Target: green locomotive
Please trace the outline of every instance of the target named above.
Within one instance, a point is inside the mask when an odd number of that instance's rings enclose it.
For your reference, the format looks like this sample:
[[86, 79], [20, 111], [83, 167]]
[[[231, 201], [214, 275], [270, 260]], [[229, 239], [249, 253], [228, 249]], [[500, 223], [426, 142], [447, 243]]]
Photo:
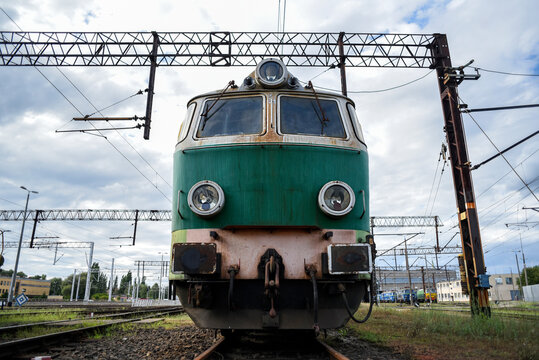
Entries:
[[316, 91], [311, 85], [303, 87], [279, 59], [264, 59], [239, 87], [231, 82], [226, 89], [198, 96], [189, 101], [186, 117], [181, 126], [174, 156], [174, 191], [170, 278], [170, 285], [195, 323], [200, 327], [218, 329], [320, 329], [341, 327], [349, 320], [349, 316], [368, 295], [373, 266], [374, 246], [369, 231], [368, 155], [360, 124], [356, 117], [354, 104], [349, 98], [336, 94]]

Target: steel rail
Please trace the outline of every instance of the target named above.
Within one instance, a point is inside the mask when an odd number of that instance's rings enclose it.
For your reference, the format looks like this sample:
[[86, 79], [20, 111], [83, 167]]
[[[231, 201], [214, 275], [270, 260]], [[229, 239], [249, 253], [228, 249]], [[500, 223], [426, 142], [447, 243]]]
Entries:
[[[539, 315], [523, 314], [519, 314], [503, 313], [495, 311], [492, 311], [492, 316], [496, 317], [507, 318], [511, 318], [524, 320], [539, 321]], [[420, 310], [435, 311], [449, 312], [469, 314], [469, 310], [456, 308], [429, 308], [419, 307]]]
[[[221, 358], [226, 358], [227, 348], [228, 347], [236, 348], [237, 347], [232, 344], [233, 340], [223, 336], [220, 338], [208, 348], [198, 355], [194, 357], [194, 360], [205, 360], [210, 359], [217, 353], [221, 354]], [[319, 346], [320, 350], [328, 355], [329, 359], [336, 360], [349, 360], [349, 358], [339, 352], [330, 346], [319, 339], [311, 339], [314, 341], [312, 345], [315, 346]], [[303, 355], [301, 351], [297, 351], [296, 355], [298, 359], [304, 359]], [[265, 355], [267, 354], [263, 354], [261, 358], [266, 358]], [[287, 359], [293, 357], [287, 356]], [[311, 352], [314, 348], [310, 348]], [[280, 345], [275, 345], [278, 347]]]
[[317, 339], [318, 343], [326, 350], [331, 360], [348, 360], [349, 358], [344, 355], [340, 353], [336, 350], [324, 342], [319, 339]]

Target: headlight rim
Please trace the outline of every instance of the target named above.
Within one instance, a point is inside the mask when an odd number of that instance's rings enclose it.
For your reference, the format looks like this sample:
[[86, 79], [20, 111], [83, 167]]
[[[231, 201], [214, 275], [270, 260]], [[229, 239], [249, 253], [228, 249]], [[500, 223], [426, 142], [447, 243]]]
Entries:
[[[197, 215], [201, 217], [206, 218], [214, 216], [218, 214], [223, 208], [225, 204], [225, 195], [223, 190], [220, 185], [213, 181], [209, 180], [203, 180], [194, 184], [189, 191], [187, 197], [189, 208]], [[201, 210], [196, 207], [193, 201], [193, 196], [195, 191], [203, 185], [207, 185], [211, 186], [216, 189], [219, 197], [217, 204], [212, 210], [206, 211]]]
[[[282, 85], [287, 81], [288, 77], [288, 71], [284, 62], [279, 59], [273, 58], [267, 58], [258, 63], [255, 72], [255, 77], [257, 82], [261, 85], [266, 88], [274, 88], [278, 87]], [[261, 75], [260, 71], [263, 65], [268, 62], [274, 62], [278, 64], [281, 68], [283, 73], [279, 78], [273, 81], [267, 80]]]
[[[337, 180], [333, 180], [323, 185], [318, 194], [318, 205], [321, 211], [328, 216], [334, 218], [339, 218], [344, 216], [350, 213], [353, 209], [355, 205], [355, 194], [351, 186], [346, 183], [342, 181]], [[336, 185], [338, 185], [344, 188], [349, 194], [350, 198], [350, 202], [348, 206], [344, 209], [339, 211], [334, 210], [330, 208], [325, 204], [324, 197], [325, 193], [330, 187]]]

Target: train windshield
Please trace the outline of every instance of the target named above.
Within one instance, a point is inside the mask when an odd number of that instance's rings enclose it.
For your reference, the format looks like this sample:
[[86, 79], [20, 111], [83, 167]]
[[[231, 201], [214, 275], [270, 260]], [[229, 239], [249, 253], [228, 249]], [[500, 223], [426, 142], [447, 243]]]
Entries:
[[306, 98], [283, 96], [280, 99], [280, 131], [284, 134], [292, 134], [318, 136], [342, 138], [346, 138], [346, 134], [340, 114], [338, 106], [336, 101], [319, 99], [318, 101], [314, 98]]
[[220, 136], [235, 135], [258, 134], [262, 132], [263, 127], [262, 123], [263, 115], [263, 98], [259, 96], [254, 97], [232, 98], [222, 98], [212, 99], [207, 101], [202, 112], [200, 121], [196, 136], [199, 138]]

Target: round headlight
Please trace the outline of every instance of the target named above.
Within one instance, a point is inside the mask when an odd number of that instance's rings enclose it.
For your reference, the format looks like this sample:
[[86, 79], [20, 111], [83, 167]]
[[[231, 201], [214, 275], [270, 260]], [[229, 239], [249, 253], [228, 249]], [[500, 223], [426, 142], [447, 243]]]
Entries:
[[225, 199], [224, 193], [221, 187], [216, 183], [208, 180], [204, 180], [197, 183], [191, 188], [188, 194], [188, 203], [191, 210], [199, 216], [206, 217], [214, 215], [221, 211], [224, 205]]
[[321, 210], [327, 215], [337, 217], [346, 215], [352, 210], [355, 204], [355, 196], [351, 187], [345, 183], [340, 181], [331, 181], [324, 185], [321, 189], [318, 196], [318, 203]]
[[259, 63], [256, 70], [256, 78], [260, 84], [266, 87], [276, 87], [281, 85], [285, 82], [287, 75], [286, 67], [283, 62], [277, 59], [266, 59]]

